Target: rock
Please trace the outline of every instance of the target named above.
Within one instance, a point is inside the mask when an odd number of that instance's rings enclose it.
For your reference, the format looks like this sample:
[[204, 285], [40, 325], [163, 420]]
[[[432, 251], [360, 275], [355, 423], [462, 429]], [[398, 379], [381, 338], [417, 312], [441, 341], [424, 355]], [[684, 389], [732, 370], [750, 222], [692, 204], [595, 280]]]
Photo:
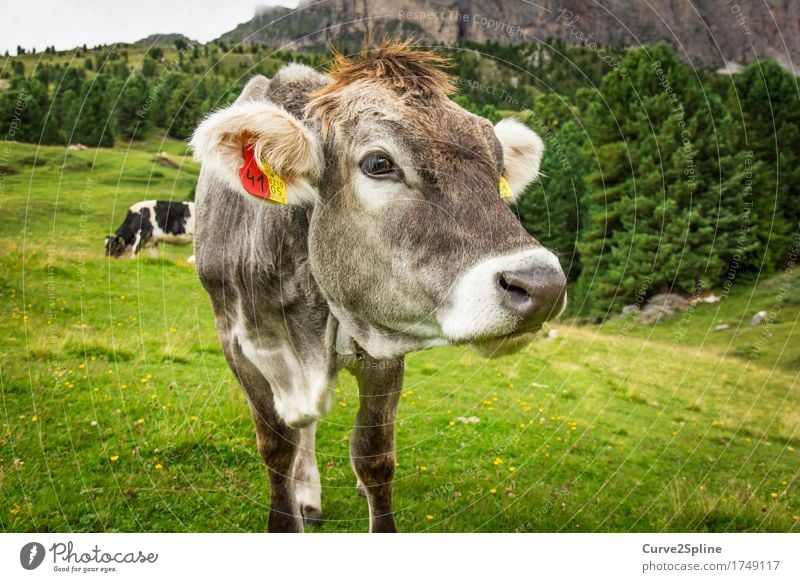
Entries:
[[549, 343], [549, 342], [553, 342], [559, 335], [559, 333], [557, 329], [549, 329], [545, 338], [544, 337], [544, 342]]
[[717, 332], [729, 329], [731, 326], [727, 324], [722, 323], [717, 325], [713, 328], [713, 331]]
[[723, 298], [721, 296], [710, 293], [709, 294], [700, 296], [695, 296], [690, 300], [690, 304], [693, 305], [700, 303], [712, 304], [720, 302]]
[[480, 422], [480, 421], [479, 417], [475, 416], [467, 417], [460, 416], [455, 418], [455, 420], [464, 424], [476, 424]]
[[646, 324], [651, 324], [660, 322], [663, 318], [672, 316], [678, 311], [686, 310], [690, 304], [687, 299], [676, 294], [664, 293], [652, 297], [641, 311], [638, 318], [641, 323]]
[[674, 311], [687, 309], [689, 305], [689, 301], [685, 298], [677, 294], [669, 293], [664, 293], [653, 296], [648, 302], [648, 306], [655, 305], [662, 306], [668, 309], [672, 309]]
[[768, 318], [768, 311], [762, 310], [756, 313], [751, 320], [750, 324], [755, 327], [759, 325]]
[[162, 151], [156, 155], [153, 161], [157, 164], [166, 167], [173, 169], [179, 169], [181, 164], [171, 159], [168, 153]]
[[186, 259], [186, 262], [189, 264], [195, 264], [195, 255], [192, 255]]
[[631, 304], [623, 307], [621, 311], [622, 315], [628, 315], [634, 313], [638, 313], [640, 310], [640, 305], [636, 304]]
[[89, 149], [88, 147], [82, 144], [78, 143], [74, 144], [71, 144], [67, 146], [68, 151], [69, 150], [78, 151], [84, 151]]

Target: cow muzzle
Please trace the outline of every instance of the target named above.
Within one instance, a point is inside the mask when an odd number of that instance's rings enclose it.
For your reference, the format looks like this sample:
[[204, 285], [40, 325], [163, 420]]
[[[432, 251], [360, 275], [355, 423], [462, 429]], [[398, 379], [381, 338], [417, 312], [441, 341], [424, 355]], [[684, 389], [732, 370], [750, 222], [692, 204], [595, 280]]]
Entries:
[[537, 268], [526, 271], [502, 271], [497, 276], [497, 282], [503, 306], [519, 321], [517, 332], [532, 331], [538, 331], [544, 323], [560, 313], [564, 309], [566, 290], [566, 278], [560, 267], [553, 268], [549, 267]]
[[496, 356], [498, 350], [488, 350], [482, 348], [505, 346], [500, 352], [514, 351], [529, 342], [546, 321], [551, 320], [562, 312], [566, 303], [566, 278], [556, 256], [546, 249], [540, 247], [511, 254], [487, 259], [470, 268], [456, 280], [447, 303], [437, 314], [443, 335], [452, 343], [471, 343], [484, 353], [491, 351]]

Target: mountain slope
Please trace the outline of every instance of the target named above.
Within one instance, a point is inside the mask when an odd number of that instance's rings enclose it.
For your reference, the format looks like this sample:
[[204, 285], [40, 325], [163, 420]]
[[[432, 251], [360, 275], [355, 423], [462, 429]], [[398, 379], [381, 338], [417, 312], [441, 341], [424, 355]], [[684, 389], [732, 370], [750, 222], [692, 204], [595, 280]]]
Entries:
[[345, 45], [361, 41], [368, 27], [372, 27], [375, 39], [386, 33], [416, 36], [424, 42], [454, 44], [465, 41], [510, 43], [562, 41], [568, 44], [619, 46], [636, 46], [664, 41], [671, 45], [685, 62], [702, 67], [735, 66], [762, 58], [774, 58], [787, 68], [800, 57], [800, 4], [794, 0], [764, 0], [758, 3], [736, 3], [722, 0], [655, 0], [648, 1], [606, 0], [591, 3], [587, 0], [540, 0], [536, 2], [488, 0], [325, 0], [319, 3], [302, 2], [298, 9], [279, 7], [259, 8], [254, 18], [222, 36], [220, 40], [231, 42], [247, 41], [288, 49], [311, 49], [323, 46], [334, 39]]

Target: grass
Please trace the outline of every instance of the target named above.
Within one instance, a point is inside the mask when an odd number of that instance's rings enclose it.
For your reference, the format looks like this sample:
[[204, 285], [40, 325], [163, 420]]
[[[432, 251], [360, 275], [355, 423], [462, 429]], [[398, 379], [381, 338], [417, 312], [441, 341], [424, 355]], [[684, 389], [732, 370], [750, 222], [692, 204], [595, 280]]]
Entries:
[[[753, 287], [738, 286], [721, 304], [699, 306], [689, 315], [652, 327], [617, 319], [601, 326], [553, 325], [560, 334], [512, 356], [486, 361], [465, 348], [445, 348], [409, 355], [398, 425], [398, 465], [395, 492], [398, 527], [405, 531], [799, 531], [800, 415], [797, 375], [800, 351], [795, 332], [800, 302], [795, 280], [782, 295], [780, 276]], [[110, 261], [103, 257], [103, 236], [117, 227], [130, 203], [147, 198], [182, 199], [192, 187], [198, 169], [188, 161], [179, 171], [153, 165], [152, 156], [162, 148], [180, 154], [182, 143], [141, 143], [134, 148], [76, 152], [11, 143], [1, 162], [17, 171], [1, 178], [0, 207], [0, 530], [10, 531], [264, 531], [269, 493], [246, 404], [218, 346], [209, 303], [187, 259], [189, 248], [167, 247], [157, 259]], [[344, 372], [338, 381], [334, 409], [319, 427], [318, 455], [323, 484], [324, 531], [366, 531], [367, 503], [356, 495], [346, 447], [357, 404], [355, 381]], [[751, 327], [748, 319], [759, 309], [770, 310], [780, 297], [781, 310], [769, 326]], [[478, 416], [479, 423], [463, 424], [459, 417]], [[730, 330], [712, 331], [719, 321], [731, 324]]]

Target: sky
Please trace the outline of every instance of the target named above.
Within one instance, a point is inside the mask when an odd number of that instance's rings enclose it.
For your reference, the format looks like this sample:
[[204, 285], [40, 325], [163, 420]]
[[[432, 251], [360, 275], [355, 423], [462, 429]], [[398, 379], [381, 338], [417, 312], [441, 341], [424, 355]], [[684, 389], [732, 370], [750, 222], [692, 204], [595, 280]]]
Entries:
[[90, 46], [120, 42], [133, 42], [154, 33], [181, 33], [192, 39], [204, 42], [210, 41], [253, 17], [256, 5], [279, 5], [295, 7], [299, 0], [38, 0], [0, 0], [0, 54], [6, 50], [14, 55], [18, 44], [28, 49], [35, 47], [38, 52], [54, 44], [57, 50], [65, 50], [86, 44]]

